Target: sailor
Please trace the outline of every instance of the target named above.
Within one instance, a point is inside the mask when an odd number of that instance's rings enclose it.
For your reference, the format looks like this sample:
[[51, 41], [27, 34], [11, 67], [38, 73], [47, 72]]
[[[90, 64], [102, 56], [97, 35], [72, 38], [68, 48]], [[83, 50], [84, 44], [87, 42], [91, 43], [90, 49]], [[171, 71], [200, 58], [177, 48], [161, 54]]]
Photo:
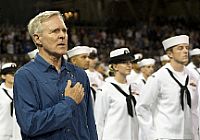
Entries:
[[[86, 46], [75, 46], [75, 47], [67, 51], [67, 60], [73, 64], [85, 70], [87, 70], [89, 67], [89, 56], [91, 51], [90, 47]], [[94, 106], [94, 102], [96, 97], [96, 91], [93, 87], [89, 87], [91, 88], [91, 94], [93, 106]]]
[[136, 96], [140, 94], [140, 92], [146, 83], [148, 77], [152, 75], [154, 71], [155, 67], [155, 59], [151, 58], [146, 58], [144, 59], [143, 59], [140, 61], [138, 63], [140, 70], [140, 75], [138, 77], [131, 85], [132, 92], [136, 98], [137, 99], [139, 98]]
[[164, 66], [165, 64], [170, 62], [170, 59], [167, 54], [165, 54], [161, 56], [160, 57], [161, 66]]
[[[148, 77], [152, 75], [154, 71], [155, 67], [155, 59], [151, 58], [145, 58], [138, 62], [138, 65], [140, 69], [140, 74], [136, 80], [131, 85], [131, 92], [134, 96], [136, 99], [136, 101], [138, 101], [140, 93], [146, 83]], [[143, 133], [140, 127], [139, 130], [139, 140], [146, 140], [146, 136]]]
[[134, 54], [134, 56], [135, 59], [132, 63], [132, 69], [130, 74], [129, 75], [128, 74], [126, 78], [129, 84], [134, 83], [134, 82], [138, 77], [140, 74], [140, 70], [139, 66], [137, 62], [140, 62], [138, 61], [142, 60], [143, 56], [142, 53], [138, 53]]
[[96, 98], [96, 92], [99, 87], [104, 83], [104, 79], [102, 75], [102, 74], [99, 73], [96, 69], [97, 64], [99, 61], [97, 51], [97, 49], [93, 47], [90, 47], [89, 62], [89, 68], [86, 70], [84, 71], [86, 72], [90, 82], [90, 87], [91, 87], [94, 99], [95, 102]]
[[163, 41], [162, 43], [166, 52], [170, 59], [170, 63], [167, 64], [162, 67], [156, 72], [149, 77], [145, 85], [140, 94], [139, 100], [136, 106], [136, 110], [140, 126], [145, 134], [149, 140], [157, 139], [176, 140], [199, 140], [197, 135], [198, 131], [198, 111], [197, 113], [198, 100], [197, 85], [198, 79], [184, 66], [188, 63], [189, 57], [189, 37], [186, 35], [180, 35], [171, 37]]
[[14, 109], [13, 100], [13, 88], [14, 78], [14, 74], [17, 69], [17, 67], [16, 63], [10, 62], [8, 63], [4, 63], [6, 64], [2, 65], [1, 72], [1, 76], [3, 80], [3, 82], [0, 86], [0, 140], [12, 140], [10, 139], [17, 140], [21, 140], [20, 128], [19, 127], [17, 123]]
[[85, 70], [89, 68], [89, 61], [88, 57], [90, 53], [90, 48], [87, 46], [75, 46], [75, 47], [67, 51], [67, 53], [68, 61], [77, 66], [80, 67]]
[[200, 78], [200, 49], [198, 48], [196, 48], [190, 51], [190, 55], [191, 59], [189, 60], [191, 60], [189, 64], [187, 66], [188, 69], [191, 70], [192, 73], [198, 78]]
[[114, 78], [112, 82], [105, 82], [97, 91], [97, 96], [94, 111], [97, 129], [98, 137], [99, 140], [138, 140], [138, 123], [136, 114], [135, 109], [136, 99], [131, 95], [130, 88], [129, 84], [127, 83], [126, 76], [131, 73], [132, 62], [134, 58], [131, 54], [128, 48], [120, 48], [110, 52], [110, 58], [109, 62], [112, 66], [114, 73]]

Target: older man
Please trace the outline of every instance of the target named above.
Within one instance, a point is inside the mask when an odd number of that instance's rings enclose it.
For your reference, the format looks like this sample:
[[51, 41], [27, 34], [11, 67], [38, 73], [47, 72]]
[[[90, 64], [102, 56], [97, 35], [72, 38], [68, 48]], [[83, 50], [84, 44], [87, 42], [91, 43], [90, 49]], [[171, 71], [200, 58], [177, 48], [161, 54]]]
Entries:
[[68, 39], [67, 28], [59, 11], [47, 11], [41, 13], [35, 17], [29, 22], [28, 29], [33, 41], [37, 47], [39, 51], [33, 60], [26, 64], [18, 70], [15, 76], [14, 91], [14, 98], [16, 110], [16, 116], [22, 131], [22, 136], [23, 140], [28, 140], [32, 139], [37, 140], [96, 140], [97, 136], [94, 119], [90, 94], [90, 90], [89, 81], [85, 72], [85, 71], [65, 61], [63, 55], [67, 53], [68, 45]]

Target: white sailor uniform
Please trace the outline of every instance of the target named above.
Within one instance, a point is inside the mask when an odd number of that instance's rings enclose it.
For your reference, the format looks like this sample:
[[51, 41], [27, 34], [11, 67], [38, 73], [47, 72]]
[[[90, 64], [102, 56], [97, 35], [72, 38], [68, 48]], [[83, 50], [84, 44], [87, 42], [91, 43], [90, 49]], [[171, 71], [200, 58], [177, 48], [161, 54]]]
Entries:
[[12, 103], [11, 103], [13, 99], [13, 89], [10, 89], [5, 86], [5, 83], [2, 83], [0, 86], [0, 140], [19, 140], [23, 139], [21, 137], [19, 125], [18, 125], [14, 111], [14, 107]]
[[132, 69], [130, 74], [126, 76], [127, 82], [130, 84], [134, 83], [135, 80], [137, 80], [140, 74], [141, 73], [137, 73]]
[[[13, 127], [12, 125], [13, 119], [11, 115], [11, 105], [12, 99], [9, 98], [13, 98], [13, 94], [12, 89], [9, 89], [5, 87], [5, 83], [2, 83], [0, 87], [0, 140], [10, 140], [12, 136], [12, 127]], [[3, 89], [5, 89], [7, 91], [8, 95], [7, 95]]]
[[196, 67], [193, 63], [194, 62], [190, 62], [187, 66], [187, 67], [193, 74], [194, 75], [198, 78], [200, 78], [200, 69]]
[[[142, 73], [141, 73], [138, 77], [136, 81], [135, 82], [131, 84], [131, 89], [132, 93], [136, 93], [134, 94], [133, 94], [136, 99], [137, 103], [138, 102], [141, 90], [142, 90], [146, 83], [146, 81]], [[139, 128], [139, 138], [137, 139], [142, 140], [147, 140], [147, 139], [144, 133], [143, 133], [141, 128]]]
[[[103, 86], [98, 90], [94, 111], [97, 129], [99, 140], [138, 140], [138, 123], [134, 108], [133, 106], [133, 110], [134, 114], [133, 117], [128, 114], [127, 104], [126, 99], [126, 97], [115, 88], [111, 83], [107, 82], [105, 82]], [[113, 83], [118, 85], [122, 90], [128, 94], [129, 94], [129, 85], [127, 84], [121, 84], [116, 81], [113, 81]]]
[[[148, 139], [150, 140], [155, 139], [194, 139], [198, 130], [198, 118], [197, 111], [198, 99], [197, 88], [196, 86], [198, 81], [191, 73], [188, 69], [184, 68], [184, 71], [180, 73], [174, 71], [170, 64], [167, 64], [164, 66], [151, 76], [148, 79], [146, 84], [140, 93], [140, 97], [138, 103], [137, 101], [136, 110], [138, 117], [139, 123]], [[184, 111], [180, 103], [180, 86], [176, 82], [170, 75], [166, 68], [168, 68], [173, 74], [176, 79], [184, 86], [186, 79], [187, 75], [189, 76], [189, 80], [187, 88], [189, 89], [190, 94], [192, 102], [191, 109], [186, 100], [186, 94], [184, 94]]]

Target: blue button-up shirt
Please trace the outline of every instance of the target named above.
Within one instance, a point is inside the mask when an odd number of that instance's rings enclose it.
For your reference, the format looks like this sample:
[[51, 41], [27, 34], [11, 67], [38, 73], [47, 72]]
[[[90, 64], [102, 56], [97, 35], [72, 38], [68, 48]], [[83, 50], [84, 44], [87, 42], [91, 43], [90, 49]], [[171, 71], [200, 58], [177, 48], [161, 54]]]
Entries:
[[[18, 122], [21, 128], [23, 140], [89, 140], [97, 140], [97, 136], [93, 113], [92, 106], [90, 91], [90, 86], [88, 78], [85, 72], [81, 69], [63, 60], [62, 59], [61, 71], [59, 72], [51, 65], [44, 60], [40, 55], [36, 55], [35, 60], [31, 61], [22, 67], [17, 71], [15, 75], [14, 90], [14, 102], [16, 110], [16, 114]], [[68, 80], [72, 80], [72, 84], [79, 82], [84, 86], [84, 91], [85, 93], [84, 98], [80, 104], [76, 104], [74, 100], [69, 97], [65, 97], [64, 94], [65, 89]]]

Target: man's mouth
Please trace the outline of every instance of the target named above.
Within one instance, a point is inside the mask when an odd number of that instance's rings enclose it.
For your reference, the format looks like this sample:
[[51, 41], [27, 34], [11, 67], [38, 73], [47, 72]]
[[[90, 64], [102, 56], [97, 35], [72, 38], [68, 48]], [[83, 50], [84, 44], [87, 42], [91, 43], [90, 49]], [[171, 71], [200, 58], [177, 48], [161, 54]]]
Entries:
[[59, 43], [58, 46], [61, 47], [66, 47], [66, 44], [64, 43]]
[[57, 45], [67, 45], [64, 43], [60, 43]]

